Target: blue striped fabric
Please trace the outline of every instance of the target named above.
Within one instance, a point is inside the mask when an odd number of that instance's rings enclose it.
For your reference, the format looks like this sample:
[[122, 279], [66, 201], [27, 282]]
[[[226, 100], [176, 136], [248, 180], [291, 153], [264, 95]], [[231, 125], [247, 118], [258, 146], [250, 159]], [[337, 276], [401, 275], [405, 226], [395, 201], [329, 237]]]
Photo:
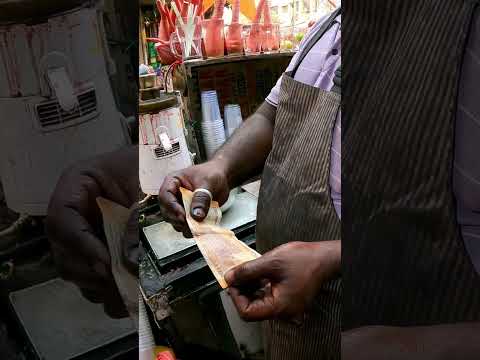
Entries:
[[472, 24], [470, 35], [465, 53], [459, 93], [457, 114], [454, 177], [454, 186], [457, 202], [458, 221], [461, 227], [464, 241], [476, 269], [480, 274], [480, 9], [477, 9]]

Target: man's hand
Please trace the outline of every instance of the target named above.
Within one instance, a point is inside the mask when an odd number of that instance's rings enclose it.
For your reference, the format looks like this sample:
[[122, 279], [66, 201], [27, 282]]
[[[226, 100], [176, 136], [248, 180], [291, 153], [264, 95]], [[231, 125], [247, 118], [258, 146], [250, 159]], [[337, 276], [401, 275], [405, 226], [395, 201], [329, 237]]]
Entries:
[[[101, 196], [127, 207], [131, 207], [138, 197], [138, 147], [131, 147], [84, 162], [65, 171], [58, 183], [50, 201], [47, 219], [47, 231], [54, 258], [61, 276], [66, 280], [71, 281], [79, 287], [86, 298], [95, 303], [103, 303], [106, 313], [112, 317], [123, 317], [128, 315], [120, 296], [112, 275], [110, 257], [103, 232], [102, 217], [95, 198]], [[138, 271], [138, 211], [131, 218], [123, 241], [125, 265], [133, 272]]]
[[[171, 223], [176, 230], [183, 233], [185, 237], [192, 237], [187, 224], [180, 191], [180, 186], [192, 191], [199, 188], [207, 189], [211, 192], [214, 200], [219, 202], [221, 205], [227, 201], [230, 189], [224, 167], [220, 161], [213, 160], [203, 164], [190, 167], [175, 173], [165, 178], [159, 192], [158, 198], [161, 213], [168, 222]], [[205, 192], [197, 192], [192, 199], [191, 209], [187, 209], [195, 220], [202, 221], [206, 216], [210, 207], [210, 197]]]
[[241, 317], [247, 321], [259, 321], [268, 319], [301, 320], [311, 305], [321, 286], [327, 281], [333, 278], [338, 274], [340, 269], [341, 247], [340, 241], [315, 242], [317, 243], [294, 242], [286, 244], [276, 248], [257, 259], [241, 265], [231, 270], [225, 275], [225, 279], [230, 286], [229, 293]]
[[[179, 232], [183, 232], [185, 237], [192, 237], [186, 222], [185, 214], [179, 189], [181, 186], [192, 191], [198, 188], [203, 188], [208, 190], [212, 193], [213, 199], [222, 205], [227, 201], [230, 189], [238, 185], [252, 177], [261, 173], [266, 159], [272, 147], [273, 135], [273, 130], [276, 114], [276, 107], [265, 101], [255, 113], [246, 120], [242, 125], [216, 153], [213, 159], [201, 165], [193, 166], [168, 176], [161, 187], [158, 196], [161, 212], [168, 222]], [[207, 214], [210, 204], [210, 197], [204, 193], [196, 193], [193, 199], [191, 209], [187, 209], [197, 221], [202, 221]]]

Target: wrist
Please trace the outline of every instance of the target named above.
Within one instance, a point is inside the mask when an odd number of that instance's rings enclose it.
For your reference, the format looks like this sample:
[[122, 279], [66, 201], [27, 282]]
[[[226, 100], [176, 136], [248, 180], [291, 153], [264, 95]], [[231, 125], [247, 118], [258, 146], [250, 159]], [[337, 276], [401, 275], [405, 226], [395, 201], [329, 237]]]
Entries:
[[312, 243], [312, 253], [315, 258], [314, 262], [315, 266], [315, 272], [318, 274], [324, 274], [323, 279], [320, 279], [322, 283], [326, 281], [330, 280], [339, 276], [341, 272], [341, 240], [333, 240], [331, 241], [325, 241]]
[[212, 160], [211, 161], [212, 165], [224, 176], [227, 182], [230, 189], [234, 187], [235, 187], [235, 183], [232, 168], [231, 163], [227, 157], [223, 154], [221, 152], [217, 154], [216, 154]]

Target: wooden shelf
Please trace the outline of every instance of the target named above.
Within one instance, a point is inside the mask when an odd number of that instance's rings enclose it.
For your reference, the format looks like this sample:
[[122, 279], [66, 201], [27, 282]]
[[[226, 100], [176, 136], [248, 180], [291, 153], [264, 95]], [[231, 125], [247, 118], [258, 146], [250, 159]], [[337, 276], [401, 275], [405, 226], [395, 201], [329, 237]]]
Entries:
[[154, 112], [158, 112], [164, 109], [178, 105], [178, 97], [174, 94], [169, 94], [161, 93], [160, 98], [150, 99], [152, 100], [139, 101], [139, 114], [142, 114]]
[[158, 86], [154, 87], [142, 89], [139, 89], [140, 92], [154, 91], [157, 90], [164, 90], [164, 87], [162, 86]]
[[294, 56], [295, 52], [289, 51], [281, 51], [283, 52], [262, 53], [258, 54], [242, 55], [237, 55], [225, 56], [220, 58], [206, 59], [207, 60], [202, 59], [185, 61], [183, 64], [188, 69], [201, 67], [213, 65], [222, 64], [241, 62], [247, 61], [268, 59], [275, 58], [288, 58]]

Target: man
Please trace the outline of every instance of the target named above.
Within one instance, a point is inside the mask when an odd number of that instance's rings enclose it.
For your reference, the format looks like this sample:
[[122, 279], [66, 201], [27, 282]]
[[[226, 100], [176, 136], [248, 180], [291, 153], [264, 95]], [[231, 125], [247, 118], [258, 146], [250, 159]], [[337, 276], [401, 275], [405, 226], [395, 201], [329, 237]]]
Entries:
[[[340, 98], [338, 86], [333, 92], [335, 72], [340, 64], [340, 15], [338, 10], [318, 23], [308, 34], [284, 75], [265, 102], [245, 123], [211, 161], [184, 170], [167, 178], [159, 192], [159, 199], [162, 213], [178, 231], [188, 232], [178, 187], [183, 186], [193, 191], [199, 188], [208, 189], [214, 198], [222, 203], [226, 201], [230, 189], [263, 170], [263, 180], [257, 227], [257, 244], [260, 251], [266, 254], [259, 263], [262, 269], [274, 269], [276, 263], [279, 271], [270, 272], [274, 307], [242, 308], [243, 299], [238, 289], [232, 287], [232, 296], [242, 316], [249, 320], [272, 319], [265, 328], [267, 343], [267, 358], [276, 360], [297, 358], [304, 359], [337, 359], [340, 355], [341, 296], [338, 277], [340, 262]], [[132, 179], [133, 157], [127, 149], [123, 154], [107, 155], [91, 164], [83, 164], [67, 172], [60, 180], [50, 206], [48, 226], [54, 251], [64, 277], [77, 283], [87, 298], [103, 303], [109, 313], [115, 316], [122, 316], [122, 308], [115, 299], [117, 292], [113, 290], [107, 249], [101, 241], [96, 240], [101, 234], [99, 214], [93, 199], [100, 194], [129, 207], [136, 195]], [[191, 212], [196, 219], [203, 220], [210, 204], [210, 197], [198, 191], [194, 196]], [[250, 266], [245, 272], [228, 278], [232, 285], [254, 275]], [[81, 186], [72, 184], [80, 178]], [[114, 158], [109, 165], [101, 165]], [[132, 242], [126, 241], [127, 250]], [[257, 300], [267, 302], [269, 298]]]
[[[178, 172], [166, 178], [159, 192], [159, 200], [162, 213], [177, 231], [188, 232], [184, 211], [190, 211], [195, 219], [203, 220], [213, 199], [225, 202], [231, 189], [263, 170], [257, 217], [257, 247], [263, 255], [261, 259], [225, 276], [231, 286], [230, 294], [242, 317], [251, 321], [269, 320], [264, 327], [266, 343], [266, 359], [335, 359], [340, 357], [341, 299], [339, 274], [340, 260], [340, 96], [338, 86], [333, 92], [335, 71], [340, 67], [341, 18], [338, 10], [312, 28], [284, 74], [265, 101], [210, 161]], [[241, 284], [257, 282], [268, 278], [272, 290], [252, 302], [241, 291]], [[209, 191], [196, 191], [190, 209], [183, 210], [179, 191], [180, 185], [191, 190], [204, 189]]]
[[[186, 231], [185, 216], [178, 194], [178, 187], [182, 185], [192, 190], [200, 188], [208, 189], [216, 200], [225, 202], [229, 188], [263, 169], [263, 182], [258, 212], [258, 242], [261, 251], [266, 253], [258, 260], [245, 264], [227, 275], [232, 297], [241, 315], [250, 320], [269, 319], [265, 324], [267, 359], [314, 359], [339, 357], [340, 305], [338, 276], [340, 272], [339, 193], [335, 179], [335, 156], [325, 157], [330, 149], [335, 153], [336, 131], [332, 131], [336, 118], [336, 94], [331, 89], [335, 66], [327, 66], [339, 50], [333, 46], [328, 52], [325, 47], [320, 53], [320, 69], [328, 81], [302, 82], [298, 81], [302, 66], [283, 80], [278, 103], [271, 96], [210, 162], [187, 169], [167, 179], [159, 193], [162, 210], [178, 231]], [[388, 319], [375, 328], [366, 321], [358, 321], [360, 327], [344, 333], [342, 350], [344, 359], [420, 359], [474, 359], [478, 323], [459, 323], [452, 325], [394, 327], [395, 323]], [[478, 146], [474, 124], [480, 115], [480, 110], [472, 92], [462, 91], [459, 98], [457, 129], [468, 129], [466, 141], [455, 143], [456, 162], [461, 171], [456, 173], [456, 192], [459, 211], [458, 219], [468, 249], [475, 264], [480, 264], [476, 242], [479, 229], [477, 187], [480, 177], [477, 160], [467, 156], [463, 146]], [[95, 186], [72, 199], [65, 194], [52, 199], [52, 208], [64, 209], [66, 200], [76, 214], [73, 224], [80, 223], [85, 233], [90, 233], [92, 220], [86, 221], [88, 199], [99, 193], [107, 193], [109, 178], [115, 190], [121, 187], [116, 179], [118, 172], [100, 170], [108, 164], [105, 159], [94, 166], [86, 166], [80, 171], [71, 169], [71, 177], [83, 173]], [[470, 33], [469, 47], [464, 60], [462, 82], [470, 84], [469, 79], [479, 79], [478, 63], [480, 38], [478, 9]], [[60, 230], [54, 240], [79, 258], [87, 254], [102, 264], [109, 264], [106, 255], [101, 262], [94, 252], [86, 249], [79, 229], [71, 229], [70, 234], [76, 233], [76, 240], [68, 243]], [[190, 210], [199, 221], [208, 209], [210, 198], [205, 192], [198, 192]], [[255, 298], [243, 294], [243, 284], [264, 284], [266, 278], [271, 285]], [[338, 16], [321, 39], [330, 36], [330, 45], [339, 37], [340, 20]], [[397, 14], [394, 10], [377, 5], [380, 21]], [[310, 127], [310, 117], [304, 114], [305, 107], [318, 116], [314, 121], [322, 130]], [[312, 166], [313, 146], [323, 166]], [[353, 295], [377, 299], [375, 291]], [[53, 227], [63, 220], [61, 215], [51, 221]], [[71, 186], [72, 182], [66, 175], [63, 187]], [[63, 259], [64, 268], [76, 270]], [[395, 269], [388, 274], [398, 274], [405, 269]], [[403, 304], [401, 293], [394, 304]], [[122, 199], [122, 191], [110, 194]], [[373, 252], [371, 256], [381, 257], [386, 254]], [[361, 283], [362, 277], [352, 277]], [[415, 2], [416, 6], [422, 6], [423, 2]], [[316, 99], [311, 104], [306, 99]], [[354, 127], [350, 122], [349, 131]]]
[[[377, 52], [371, 63], [381, 60], [377, 69], [355, 58], [357, 75], [367, 75], [378, 81], [378, 88], [369, 84], [369, 78], [349, 85], [349, 89], [370, 85], [373, 99], [361, 97], [362, 91], [347, 93], [348, 98], [355, 99], [356, 106], [349, 109], [345, 141], [347, 153], [347, 191], [354, 210], [347, 208], [347, 241], [342, 276], [346, 275], [343, 317], [345, 332], [342, 337], [343, 359], [473, 359], [480, 357], [479, 334], [480, 307], [479, 253], [480, 219], [478, 215], [480, 187], [480, 163], [472, 150], [480, 138], [480, 109], [472, 94], [477, 94], [472, 77], [479, 80], [480, 21], [474, 22], [463, 65], [457, 122], [455, 188], [448, 183], [452, 173], [448, 168], [453, 152], [453, 113], [441, 112], [445, 104], [455, 104], [455, 77], [443, 83], [445, 69], [459, 69], [462, 64], [460, 56], [453, 61], [446, 57], [442, 67], [433, 67], [439, 60], [427, 51], [464, 49], [460, 34], [468, 32], [473, 9], [467, 2], [419, 2], [406, 7], [404, 2], [386, 1], [371, 1], [364, 7], [370, 11], [354, 13], [357, 26], [350, 30], [367, 35], [351, 46], [366, 47], [369, 35], [378, 35], [386, 44], [374, 48]], [[321, 190], [326, 188], [319, 170], [328, 163], [322, 156], [327, 133], [310, 126], [309, 117], [304, 117], [301, 104], [311, 113], [328, 112], [328, 103], [321, 100], [321, 107], [303, 103], [302, 97], [312, 94], [301, 84], [298, 98], [289, 96], [292, 84], [287, 72], [282, 83], [280, 99], [273, 124], [272, 148], [259, 140], [268, 138], [248, 134], [249, 120], [236, 136], [207, 164], [182, 171], [166, 181], [160, 192], [160, 200], [164, 211], [179, 230], [183, 229], [184, 214], [175, 197], [179, 185], [210, 189], [214, 198], [223, 201], [228, 187], [237, 184], [262, 165], [253, 155], [268, 152], [263, 173], [257, 223], [257, 241], [264, 256], [238, 267], [226, 275], [232, 298], [242, 317], [248, 320], [265, 320], [266, 359], [335, 359], [335, 337], [339, 330], [336, 322], [336, 284], [333, 280], [340, 272], [340, 251], [332, 250], [339, 241], [320, 241], [338, 239], [325, 197]], [[203, 217], [210, 201], [205, 192], [200, 192], [190, 211], [199, 219]], [[418, 76], [407, 78], [410, 63], [404, 59], [414, 59], [413, 64], [425, 67]], [[457, 245], [456, 220], [460, 224], [468, 253]], [[428, 104], [430, 113], [403, 105], [408, 95], [412, 104]], [[444, 83], [450, 91], [436, 101], [431, 90], [441, 88]], [[454, 31], [450, 36], [431, 38], [437, 30]], [[394, 109], [388, 116], [361, 103], [377, 105], [385, 112]], [[300, 329], [283, 321], [304, 319]], [[455, 192], [459, 211], [457, 219], [452, 205]], [[421, 74], [434, 83], [422, 88]], [[256, 296], [249, 295], [256, 284], [262, 291]], [[252, 152], [241, 146], [241, 134]], [[409, 86], [419, 92], [412, 95], [405, 91]], [[318, 118], [314, 123], [321, 128], [325, 123]], [[335, 183], [331, 181], [331, 193], [335, 195]], [[395, 132], [401, 123], [409, 126]], [[375, 162], [383, 156], [391, 161]], [[250, 293], [243, 293], [242, 287], [250, 288]], [[363, 15], [376, 14], [374, 20]], [[321, 159], [315, 163], [310, 154]], [[330, 175], [335, 172], [333, 160]], [[267, 281], [271, 286], [261, 289]], [[264, 147], [254, 148], [260, 142]]]

